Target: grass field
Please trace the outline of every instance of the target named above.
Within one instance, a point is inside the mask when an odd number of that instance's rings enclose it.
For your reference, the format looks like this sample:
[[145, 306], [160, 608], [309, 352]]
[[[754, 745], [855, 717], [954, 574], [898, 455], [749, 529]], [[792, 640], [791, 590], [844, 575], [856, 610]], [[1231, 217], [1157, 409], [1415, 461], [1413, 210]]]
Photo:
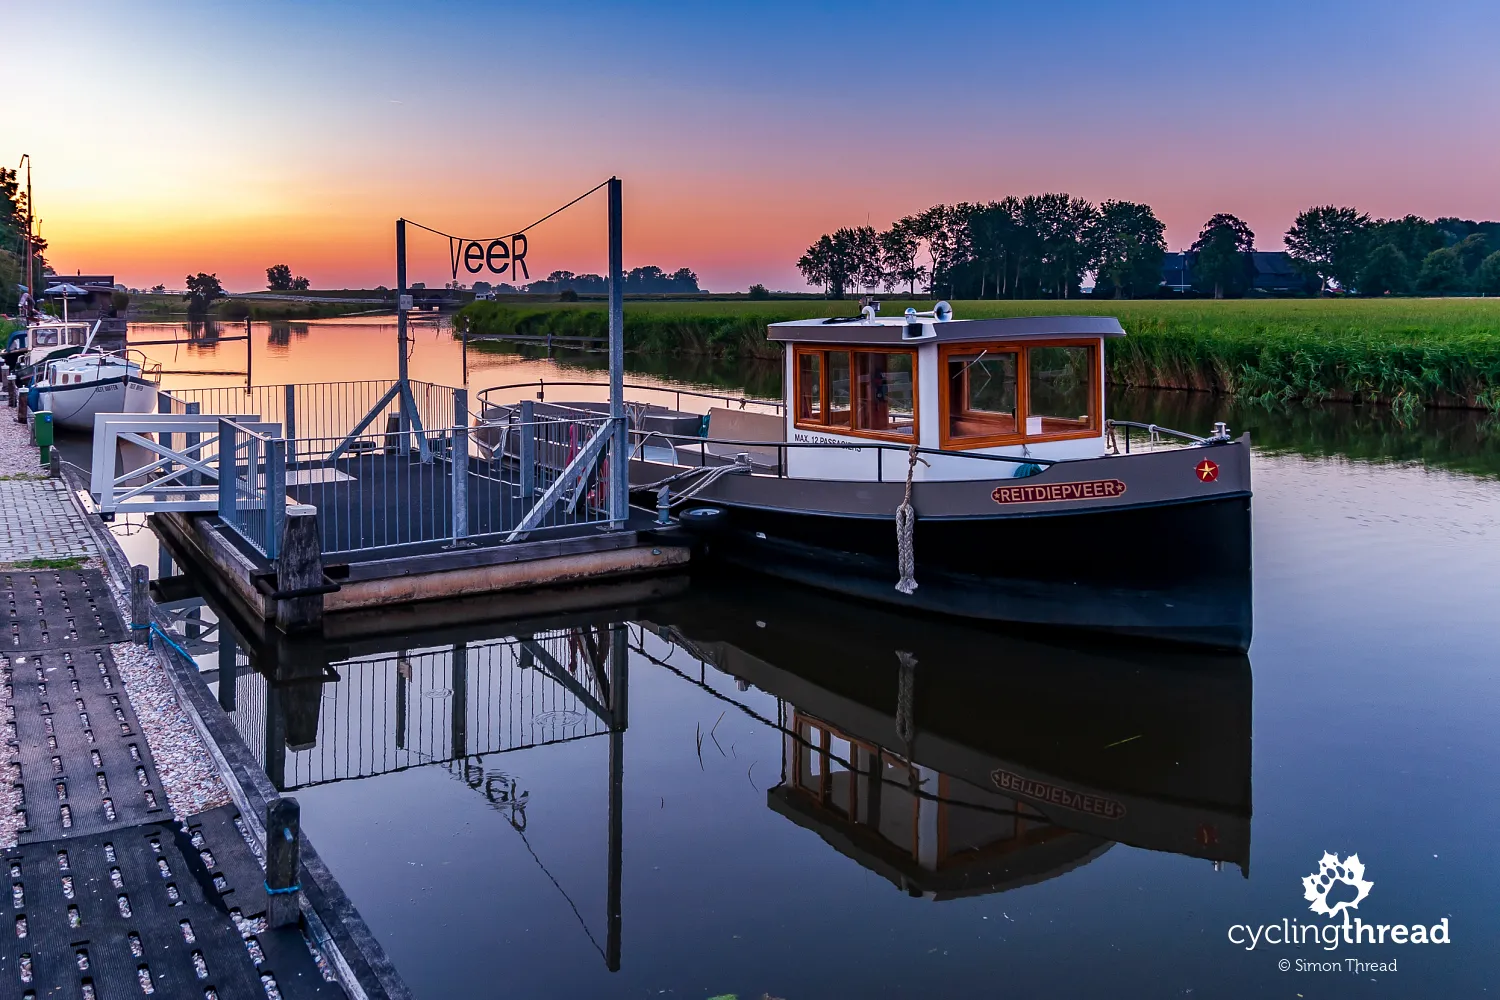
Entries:
[[[1111, 381], [1121, 385], [1199, 389], [1267, 399], [1336, 399], [1386, 402], [1405, 412], [1427, 405], [1474, 407], [1500, 412], [1500, 298], [1378, 299], [973, 301], [954, 303], [956, 318], [1073, 314], [1117, 315], [1129, 336], [1108, 342], [1106, 360]], [[781, 301], [627, 302], [626, 343], [631, 352], [736, 357], [777, 358], [780, 346], [765, 340], [765, 325], [781, 320], [850, 314], [858, 310], [855, 301]], [[504, 335], [605, 336], [607, 312], [597, 303], [502, 304], [472, 303], [457, 314], [473, 333]], [[909, 305], [902, 301], [887, 308], [892, 313]]]

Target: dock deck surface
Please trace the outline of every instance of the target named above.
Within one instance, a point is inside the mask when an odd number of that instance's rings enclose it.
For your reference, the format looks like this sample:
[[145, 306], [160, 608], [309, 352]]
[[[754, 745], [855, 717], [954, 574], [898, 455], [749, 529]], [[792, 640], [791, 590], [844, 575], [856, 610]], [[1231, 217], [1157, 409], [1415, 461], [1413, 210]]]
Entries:
[[0, 570], [0, 595], [9, 602], [10, 622], [0, 657], [0, 681], [5, 699], [5, 764], [18, 795], [16, 844], [0, 851], [8, 890], [0, 905], [9, 911], [0, 925], [0, 995], [25, 998], [130, 995], [217, 998], [345, 996], [297, 926], [271, 930], [264, 925], [267, 900], [261, 863], [237, 808], [228, 804], [174, 820], [161, 775], [111, 646], [130, 638], [99, 570]]

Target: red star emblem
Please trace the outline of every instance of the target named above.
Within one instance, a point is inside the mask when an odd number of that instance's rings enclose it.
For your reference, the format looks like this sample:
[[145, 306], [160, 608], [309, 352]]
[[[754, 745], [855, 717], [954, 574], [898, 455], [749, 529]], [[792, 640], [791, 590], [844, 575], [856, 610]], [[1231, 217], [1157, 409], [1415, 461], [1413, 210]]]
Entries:
[[1218, 477], [1219, 469], [1218, 465], [1211, 460], [1205, 459], [1195, 468], [1195, 473], [1201, 482], [1207, 483], [1215, 481]]

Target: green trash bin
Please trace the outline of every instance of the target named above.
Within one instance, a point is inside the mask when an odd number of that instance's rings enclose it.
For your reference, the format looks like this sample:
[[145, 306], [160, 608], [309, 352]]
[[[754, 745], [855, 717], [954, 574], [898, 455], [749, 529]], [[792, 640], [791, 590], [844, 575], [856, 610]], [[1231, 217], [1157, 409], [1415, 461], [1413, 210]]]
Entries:
[[50, 410], [33, 411], [32, 418], [33, 441], [40, 447], [40, 461], [42, 466], [50, 466], [50, 450], [54, 443], [54, 434], [53, 415]]

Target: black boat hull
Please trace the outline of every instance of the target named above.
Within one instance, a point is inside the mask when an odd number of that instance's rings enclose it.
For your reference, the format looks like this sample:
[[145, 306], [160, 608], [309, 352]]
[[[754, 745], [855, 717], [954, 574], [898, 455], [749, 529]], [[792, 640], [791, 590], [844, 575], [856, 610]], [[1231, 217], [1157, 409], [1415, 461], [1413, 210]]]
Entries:
[[897, 591], [898, 549], [894, 520], [842, 517], [716, 504], [721, 515], [684, 519], [685, 525], [697, 524], [705, 558], [854, 597], [925, 612], [1028, 625], [1077, 628], [1236, 650], [1248, 649], [1252, 631], [1251, 588], [1250, 496], [1236, 495], [1209, 500], [1016, 518], [917, 520], [913, 537], [917, 588], [910, 596]]

